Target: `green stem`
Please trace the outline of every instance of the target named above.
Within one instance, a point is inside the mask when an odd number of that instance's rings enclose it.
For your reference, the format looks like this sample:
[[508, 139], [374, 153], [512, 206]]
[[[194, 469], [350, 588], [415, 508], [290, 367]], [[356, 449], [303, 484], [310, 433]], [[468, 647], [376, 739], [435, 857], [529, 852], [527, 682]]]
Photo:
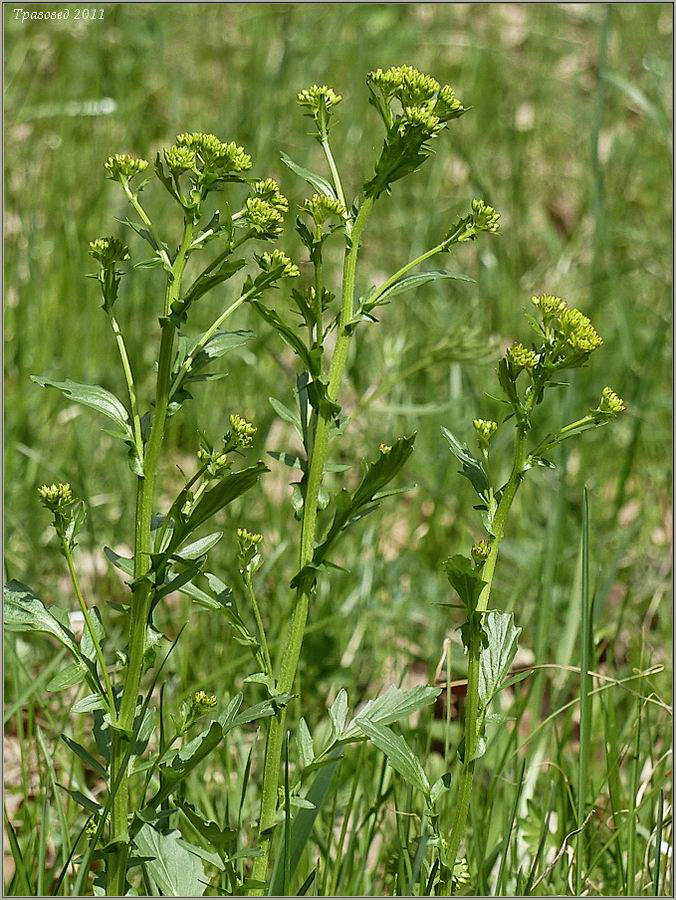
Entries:
[[253, 609], [255, 619], [265, 667], [267, 676], [272, 674], [272, 664], [264, 626], [252, 581], [251, 576], [247, 571], [243, 576], [248, 595]]
[[[121, 731], [130, 734], [133, 729], [137, 700], [142, 676], [146, 642], [146, 633], [152, 598], [152, 586], [146, 576], [149, 570], [152, 547], [152, 535], [151, 528], [156, 478], [162, 449], [170, 395], [170, 382], [176, 328], [169, 319], [162, 324], [154, 413], [144, 459], [144, 475], [137, 480], [136, 519], [134, 557], [134, 579], [138, 584], [132, 599], [129, 629], [128, 662], [118, 721]], [[128, 776], [126, 771], [121, 779], [112, 810], [112, 839], [121, 843], [121, 849], [112, 856], [107, 888], [110, 896], [124, 896], [126, 889], [126, 858], [128, 851], [128, 817], [129, 797]], [[167, 288], [164, 305], [164, 315], [168, 314], [172, 304], [180, 295], [182, 280], [193, 232], [193, 223], [186, 219], [182, 241], [172, 268], [172, 275]]]
[[431, 257], [443, 251], [449, 246], [447, 242], [442, 242], [409, 262], [398, 270], [379, 287], [369, 298], [370, 302], [376, 300], [388, 289], [411, 270], [419, 265]]
[[[373, 198], [366, 198], [354, 223], [348, 248], [344, 259], [341, 310], [341, 326], [330, 364], [327, 392], [330, 400], [336, 399], [345, 369], [350, 338], [344, 327], [350, 320], [353, 314], [356, 269], [362, 233], [373, 207]], [[265, 754], [259, 835], [260, 856], [255, 859], [252, 874], [254, 880], [265, 882], [267, 877], [270, 845], [275, 818], [279, 772], [281, 760], [285, 715], [284, 710], [270, 722]], [[312, 561], [317, 523], [318, 498], [328, 451], [329, 417], [322, 415], [318, 417], [310, 461], [303, 508], [299, 562], [301, 570]], [[277, 686], [281, 693], [292, 692], [301, 652], [310, 598], [310, 588], [299, 588], [283, 654]], [[250, 892], [256, 896], [262, 893], [259, 888]]]
[[[475, 765], [474, 757], [477, 748], [480, 713], [478, 692], [481, 648], [480, 635], [473, 633], [468, 651], [468, 680], [465, 707], [465, 748], [456, 803], [456, 814], [448, 844], [447, 861], [451, 874], [449, 894], [452, 890], [452, 875], [457, 858], [459, 847], [465, 830], [472, 790]], [[482, 569], [481, 576], [486, 583], [477, 602], [476, 613], [484, 613], [488, 607], [501, 540], [503, 536], [506, 518], [522, 479], [526, 436], [525, 429], [518, 425], [512, 471], [501, 497], [493, 522], [493, 538], [489, 555]]]
[[69, 572], [78, 603], [83, 614], [85, 625], [92, 641], [103, 680], [108, 703], [110, 708], [110, 713], [113, 719], [116, 715], [116, 710], [114, 693], [101, 645], [95, 631], [90, 612], [85, 600], [74, 565], [72, 554], [65, 536], [60, 536], [64, 555], [66, 559]]
[[110, 324], [117, 344], [127, 386], [132, 416], [136, 449], [139, 460], [142, 464], [143, 458], [143, 446], [141, 426], [135, 384], [125, 342], [115, 316], [111, 312], [109, 315]]

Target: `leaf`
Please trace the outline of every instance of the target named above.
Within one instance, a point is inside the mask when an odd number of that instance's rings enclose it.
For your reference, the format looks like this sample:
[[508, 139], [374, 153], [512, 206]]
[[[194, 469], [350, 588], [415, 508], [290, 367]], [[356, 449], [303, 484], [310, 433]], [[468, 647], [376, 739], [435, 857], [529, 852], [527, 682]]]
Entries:
[[212, 752], [222, 739], [223, 735], [223, 728], [219, 721], [215, 720], [210, 723], [209, 727], [180, 749], [173, 758], [171, 764], [161, 766], [162, 783], [158, 791], [148, 804], [148, 808], [154, 809], [169, 796], [182, 781]]
[[425, 773], [418, 759], [410, 749], [403, 737], [397, 735], [388, 727], [357, 716], [355, 721], [357, 725], [386, 757], [389, 765], [403, 777], [410, 785], [419, 790], [429, 798], [430, 794], [430, 786]]
[[133, 578], [134, 568], [134, 562], [133, 558], [127, 558], [120, 555], [107, 546], [104, 546], [103, 550], [106, 557], [112, 565], [120, 570], [128, 576]]
[[295, 576], [291, 583], [291, 587], [296, 587], [305, 579], [314, 580], [318, 567], [323, 563], [329, 551], [340, 533], [365, 516], [377, 509], [379, 500], [386, 496], [380, 493], [401, 470], [412, 452], [416, 433], [396, 441], [388, 452], [380, 454], [376, 462], [369, 465], [358, 487], [352, 496], [343, 490], [337, 497], [333, 521], [324, 540], [315, 550], [311, 564]]
[[31, 376], [31, 380], [43, 387], [52, 387], [61, 391], [65, 396], [74, 401], [89, 407], [103, 414], [116, 423], [122, 430], [126, 439], [133, 440], [127, 410], [115, 395], [100, 386], [77, 383], [68, 379], [62, 382], [55, 381], [41, 376]]
[[[396, 686], [392, 685], [380, 696], [368, 702], [358, 714], [358, 718], [370, 721], [376, 724], [388, 725], [407, 717], [424, 706], [434, 702], [442, 689], [434, 686], [419, 685], [409, 690], [404, 690]], [[359, 738], [361, 730], [354, 719], [339, 737], [339, 741], [349, 741]]]
[[264, 320], [276, 330], [284, 342], [299, 356], [307, 370], [314, 376], [319, 376], [318, 359], [313, 356], [310, 350], [299, 336], [297, 328], [290, 325], [274, 310], [264, 304], [257, 298], [252, 298], [250, 303]]
[[440, 798], [450, 790], [452, 781], [452, 777], [450, 772], [448, 772], [443, 775], [432, 785], [430, 793], [430, 800], [433, 807], [437, 804]]
[[12, 580], [5, 585], [3, 594], [4, 608], [3, 616], [5, 629], [11, 631], [31, 631], [44, 632], [50, 634], [58, 640], [79, 659], [81, 654], [74, 636], [70, 630], [60, 620], [68, 621], [69, 617], [67, 610], [58, 610], [59, 618], [51, 611], [46, 608], [41, 600], [33, 593], [32, 589], [18, 581]]
[[439, 270], [420, 272], [405, 276], [399, 279], [381, 293], [378, 293], [378, 289], [369, 295], [360, 305], [354, 320], [358, 321], [365, 317], [370, 316], [373, 310], [378, 307], [389, 303], [392, 298], [407, 291], [419, 288], [430, 282], [445, 279], [473, 283], [473, 279], [461, 274], [454, 274]]
[[490, 610], [484, 615], [483, 628], [488, 644], [481, 649], [479, 677], [479, 703], [485, 709], [499, 689], [500, 684], [507, 673], [517, 650], [517, 644], [521, 629], [515, 626], [513, 614]]
[[452, 452], [462, 465], [461, 474], [470, 481], [477, 493], [483, 498], [489, 488], [489, 481], [483, 465], [478, 459], [473, 456], [467, 447], [456, 439], [452, 432], [442, 426], [442, 432], [446, 438], [450, 446]]
[[76, 662], [67, 666], [58, 672], [50, 679], [46, 685], [46, 690], [53, 692], [59, 691], [80, 683], [86, 678], [86, 669], [84, 665], [78, 662]]
[[71, 796], [75, 802], [88, 812], [98, 815], [102, 809], [101, 805], [91, 798], [82, 793], [81, 791], [69, 788], [64, 785], [57, 782], [57, 786], [59, 787]]
[[468, 612], [472, 613], [476, 608], [478, 600], [486, 583], [481, 577], [469, 559], [461, 555], [457, 554], [445, 560], [443, 564], [449, 582], [465, 604]]
[[348, 698], [347, 693], [344, 688], [341, 688], [328, 711], [335, 735], [340, 735], [344, 729], [348, 711]]
[[220, 541], [224, 533], [219, 531], [205, 536], [181, 548], [178, 553], [182, 559], [193, 560], [205, 555]]
[[84, 747], [65, 734], [60, 734], [61, 739], [71, 751], [81, 759], [85, 766], [92, 770], [102, 777], [107, 778], [107, 774], [106, 770], [100, 762]]
[[[225, 477], [213, 488], [205, 493], [199, 501], [182, 527], [178, 528], [176, 534], [182, 531], [181, 538], [186, 537], [207, 521], [223, 508], [254, 486], [262, 474], [269, 471], [268, 467], [263, 463], [259, 461], [256, 465]], [[180, 542], [176, 541], [176, 546]]]
[[269, 397], [269, 402], [279, 417], [293, 426], [302, 441], [303, 439], [303, 431], [300, 418], [289, 409], [284, 404], [272, 397]]
[[336, 194], [331, 184], [324, 178], [308, 170], [296, 163], [285, 153], [281, 151], [280, 156], [283, 163], [297, 175], [302, 178], [319, 192], [332, 199], [337, 199]]
[[309, 765], [315, 760], [315, 754], [313, 740], [305, 719], [301, 716], [296, 733], [296, 740], [301, 763], [304, 767]]
[[144, 864], [162, 895], [180, 897], [203, 896], [207, 886], [203, 865], [196, 856], [181, 845], [179, 832], [172, 832], [167, 835], [162, 834], [146, 823], [135, 836], [135, 844], [140, 854], [149, 860]]
[[73, 713], [80, 714], [87, 713], [99, 710], [103, 710], [107, 708], [103, 698], [98, 694], [89, 694], [78, 701], [69, 709]]
[[291, 693], [282, 693], [250, 707], [237, 715], [234, 719], [231, 727], [247, 724], [262, 718], [266, 718], [275, 715], [290, 702], [294, 695]]
[[[305, 808], [299, 809], [292, 822], [289, 838], [289, 874], [292, 876], [296, 870], [304, 850], [312, 832], [315, 822], [328, 795], [342, 757], [342, 751], [334, 750], [326, 763], [316, 776], [306, 795], [306, 799], [312, 804], [313, 808]], [[283, 854], [279, 854], [269, 892], [271, 896], [280, 896], [282, 892], [284, 876], [284, 868], [280, 861], [283, 860]]]

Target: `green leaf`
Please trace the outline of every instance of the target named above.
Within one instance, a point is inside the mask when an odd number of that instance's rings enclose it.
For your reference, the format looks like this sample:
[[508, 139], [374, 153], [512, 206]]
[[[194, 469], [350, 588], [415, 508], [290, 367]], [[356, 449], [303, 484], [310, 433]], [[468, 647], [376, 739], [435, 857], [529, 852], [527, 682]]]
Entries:
[[303, 431], [300, 418], [289, 409], [284, 404], [272, 397], [269, 397], [269, 402], [279, 417], [293, 426], [302, 441], [303, 439]]
[[404, 778], [409, 784], [429, 798], [430, 794], [430, 786], [426, 775], [418, 759], [410, 749], [403, 737], [397, 735], [388, 727], [357, 716], [355, 721], [357, 725], [363, 732], [387, 758], [388, 764]]
[[452, 452], [456, 457], [462, 466], [460, 473], [469, 480], [478, 494], [483, 498], [489, 488], [489, 481], [482, 462], [475, 458], [466, 446], [456, 439], [454, 435], [446, 428], [442, 427], [442, 432], [446, 438], [450, 446]]
[[450, 772], [448, 772], [443, 775], [432, 785], [430, 793], [430, 802], [434, 808], [443, 795], [444, 795], [451, 789], [452, 777]]
[[70, 709], [71, 713], [82, 714], [99, 710], [103, 710], [107, 708], [104, 699], [98, 694], [89, 694], [77, 701]]
[[121, 428], [126, 440], [133, 440], [133, 437], [126, 408], [115, 395], [100, 386], [77, 383], [68, 379], [62, 382], [55, 381], [41, 376], [31, 376], [31, 380], [43, 387], [52, 387], [58, 389], [69, 399], [98, 411], [113, 421]]
[[104, 554], [110, 563], [128, 576], [133, 578], [134, 570], [134, 562], [133, 558], [127, 558], [120, 555], [107, 546], [103, 546]]
[[[69, 628], [65, 626], [61, 620], [68, 621], [68, 614], [67, 610], [49, 611], [29, 587], [17, 581], [10, 581], [4, 587], [3, 599], [4, 611], [3, 615], [5, 629], [11, 631], [32, 631], [48, 633], [57, 639], [79, 659], [81, 654], [75, 638]], [[54, 613], [60, 615], [58, 619]]]
[[301, 716], [296, 733], [296, 740], [301, 763], [304, 767], [309, 765], [315, 760], [315, 754], [313, 740], [305, 719]]
[[469, 559], [461, 555], [457, 554], [445, 560], [443, 564], [449, 582], [456, 591], [464, 603], [469, 614], [475, 610], [480, 595], [486, 583], [480, 576]]
[[220, 541], [223, 536], [223, 532], [218, 531], [205, 536], [185, 546], [178, 551], [178, 555], [185, 560], [193, 560], [205, 555]]
[[106, 770], [100, 762], [84, 747], [65, 734], [60, 734], [61, 739], [72, 752], [80, 758], [87, 768], [92, 770], [102, 777], [107, 778], [107, 774]]
[[295, 576], [291, 583], [291, 587], [296, 587], [304, 580], [314, 580], [318, 567], [324, 562], [329, 551], [341, 532], [375, 510], [385, 495], [381, 493], [386, 486], [402, 469], [412, 452], [416, 434], [407, 437], [403, 437], [396, 441], [388, 452], [380, 454], [376, 462], [369, 464], [360, 484], [352, 496], [345, 491], [341, 492], [336, 499], [336, 507], [332, 523], [324, 540], [315, 550], [311, 564]]
[[46, 690], [56, 692], [80, 683], [86, 678], [86, 668], [82, 663], [76, 662], [67, 666], [58, 672], [50, 679], [46, 685]]
[[59, 787], [71, 796], [75, 802], [88, 812], [98, 815], [102, 809], [101, 805], [91, 798], [82, 793], [81, 791], [69, 788], [64, 785], [57, 782], [57, 786]]
[[324, 178], [308, 170], [296, 163], [285, 153], [281, 151], [280, 156], [283, 163], [297, 175], [302, 178], [320, 193], [333, 199], [337, 199], [337, 196], [331, 184]]
[[163, 782], [159, 790], [148, 804], [148, 808], [155, 808], [170, 795], [181, 782], [212, 752], [222, 739], [223, 735], [223, 726], [215, 720], [210, 723], [209, 727], [180, 749], [175, 755], [171, 763], [160, 767]]
[[481, 650], [480, 659], [479, 682], [479, 703], [485, 709], [499, 689], [500, 684], [507, 673], [516, 653], [521, 629], [515, 626], [513, 614], [490, 609], [485, 615], [483, 621], [483, 629], [487, 643]]
[[208, 883], [202, 864], [195, 854], [187, 850], [180, 842], [179, 832], [172, 832], [167, 835], [161, 833], [146, 823], [135, 836], [135, 844], [141, 856], [149, 859], [144, 865], [163, 896], [188, 897], [203, 896]]
[[284, 342], [299, 356], [307, 370], [314, 376], [319, 376], [318, 360], [314, 356], [299, 335], [296, 327], [289, 324], [274, 310], [264, 304], [258, 298], [252, 298], [250, 303], [264, 320], [276, 330]]
[[282, 693], [250, 707], [238, 714], [234, 719], [232, 723], [232, 727], [250, 723], [259, 719], [270, 717], [276, 714], [290, 702], [294, 695], [291, 693]]
[[191, 513], [188, 519], [181, 527], [177, 529], [174, 538], [181, 532], [181, 540], [186, 537], [211, 518], [222, 509], [254, 486], [262, 474], [269, 471], [268, 467], [260, 461], [255, 465], [239, 472], [230, 474], [224, 478], [213, 488], [204, 494]]
[[337, 736], [343, 732], [348, 714], [348, 695], [344, 688], [341, 688], [328, 711], [333, 728], [334, 734]]
[[[368, 702], [358, 714], [358, 718], [370, 721], [376, 724], [388, 725], [407, 717], [424, 706], [433, 702], [441, 692], [441, 688], [434, 686], [419, 685], [409, 690], [404, 690], [392, 684], [382, 695]], [[354, 719], [339, 737], [340, 742], [356, 740], [360, 737], [361, 730]]]

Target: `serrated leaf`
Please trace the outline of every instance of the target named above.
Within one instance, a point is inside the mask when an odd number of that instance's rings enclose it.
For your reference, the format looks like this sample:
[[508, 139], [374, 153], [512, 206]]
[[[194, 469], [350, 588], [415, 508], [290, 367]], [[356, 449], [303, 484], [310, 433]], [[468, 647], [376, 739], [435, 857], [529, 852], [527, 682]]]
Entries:
[[469, 449], [456, 438], [451, 431], [442, 426], [442, 432], [446, 438], [450, 446], [451, 451], [461, 464], [462, 468], [460, 474], [467, 478], [473, 486], [476, 492], [483, 498], [489, 487], [489, 481], [482, 462], [473, 456]]
[[[419, 685], [409, 690], [404, 690], [392, 684], [383, 694], [367, 703], [359, 712], [357, 717], [377, 724], [388, 725], [407, 717], [424, 706], [434, 702], [442, 689], [435, 686]], [[354, 719], [339, 737], [339, 741], [350, 741], [359, 737], [361, 730]]]
[[4, 585], [3, 598], [3, 617], [5, 629], [11, 631], [36, 631], [50, 634], [58, 640], [78, 658], [80, 658], [80, 650], [73, 634], [64, 623], [70, 621], [67, 610], [47, 609], [42, 602], [28, 586], [13, 580]]
[[485, 644], [481, 649], [480, 658], [479, 683], [478, 687], [480, 704], [483, 708], [487, 707], [499, 688], [501, 682], [507, 673], [517, 650], [519, 636], [522, 630], [515, 626], [513, 614], [490, 609], [485, 615], [483, 621], [483, 630], [486, 637]]
[[145, 865], [150, 875], [162, 894], [166, 896], [185, 897], [203, 896], [208, 883], [201, 861], [181, 844], [179, 832], [172, 832], [167, 835], [161, 833], [146, 823], [136, 835], [134, 842], [140, 854], [148, 860]]
[[445, 560], [443, 564], [449, 582], [464, 603], [468, 612], [472, 613], [476, 608], [477, 602], [486, 583], [481, 577], [469, 559], [461, 555], [457, 554]]
[[42, 387], [52, 387], [60, 391], [69, 399], [98, 411], [113, 421], [121, 428], [127, 439], [132, 439], [132, 435], [127, 410], [117, 397], [105, 389], [97, 385], [90, 385], [78, 383], [67, 379], [61, 383], [42, 376], [31, 376], [31, 380]]
[[418, 759], [409, 747], [404, 738], [395, 734], [389, 727], [358, 716], [355, 720], [357, 725], [363, 732], [385, 755], [390, 766], [396, 771], [412, 786], [423, 793], [429, 798], [430, 788], [427, 777]]
[[337, 199], [336, 193], [332, 186], [327, 180], [294, 162], [287, 154], [281, 151], [280, 155], [282, 162], [297, 175], [303, 179], [313, 187], [320, 193], [332, 199]]

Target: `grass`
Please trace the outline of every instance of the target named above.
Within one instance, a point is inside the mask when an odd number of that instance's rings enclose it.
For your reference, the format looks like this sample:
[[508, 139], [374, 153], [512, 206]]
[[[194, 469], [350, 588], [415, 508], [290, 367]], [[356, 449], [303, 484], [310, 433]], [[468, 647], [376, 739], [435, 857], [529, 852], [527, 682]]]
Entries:
[[[79, 553], [85, 591], [100, 601], [122, 599], [125, 588], [99, 552], [104, 542], [121, 552], [130, 540], [134, 510], [125, 460], [89, 417], [28, 381], [42, 372], [124, 390], [108, 362], [112, 348], [87, 271], [86, 244], [123, 211], [113, 187], [102, 180], [102, 161], [115, 150], [148, 156], [183, 129], [211, 131], [245, 145], [260, 172], [278, 178], [293, 203], [303, 194], [272, 152], [279, 146], [309, 168], [319, 168], [293, 98], [310, 80], [333, 85], [346, 99], [333, 134], [336, 156], [356, 162], [343, 176], [352, 189], [364, 173], [351, 147], [369, 145], [363, 72], [406, 60], [450, 82], [472, 107], [445, 151], [411, 183], [403, 183], [374, 217], [366, 257], [378, 261], [362, 291], [435, 242], [440, 221], [453, 221], [471, 195], [483, 196], [502, 213], [503, 237], [457, 253], [452, 262], [477, 284], [427, 287], [385, 310], [386, 328], [359, 331], [356, 356], [369, 365], [348, 364], [348, 407], [365, 413], [347, 439], [346, 459], [416, 429], [420, 434], [406, 474], [418, 487], [354, 531], [341, 560], [350, 570], [319, 590], [311, 612], [300, 677], [302, 711], [314, 732], [341, 685], [353, 706], [392, 682], [452, 684], [406, 735], [433, 779], [445, 772], [444, 746], [458, 746], [466, 664], [452, 612], [430, 601], [448, 599], [439, 561], [472, 539], [471, 498], [442, 442], [440, 426], [469, 429], [473, 415], [496, 416], [497, 406], [489, 397], [499, 345], [524, 336], [520, 318], [527, 296], [544, 289], [563, 295], [592, 316], [606, 342], [588, 373], [573, 376], [554, 422], [589, 406], [604, 383], [612, 384], [630, 406], [624, 420], [557, 452], [558, 472], [534, 472], [515, 503], [496, 578], [497, 606], [516, 610], [523, 630], [518, 665], [546, 665], [500, 696], [510, 725], [497, 733], [479, 770], [472, 804], [468, 894], [672, 894], [670, 540], [670, 95], [672, 12], [668, 5], [205, 5], [167, 7], [105, 4], [104, 22], [19, 24], [5, 10], [6, 308], [5, 569], [54, 600], [67, 591], [62, 564], [35, 498], [39, 483], [64, 479], [90, 501], [90, 520]], [[85, 820], [61, 783], [95, 797], [102, 787], [90, 769], [72, 758], [58, 737], [72, 721], [75, 740], [84, 739], [67, 703], [41, 689], [55, 653], [49, 643], [8, 636], [5, 656], [6, 893], [74, 893], [75, 875], [68, 862]], [[409, 792], [372, 746], [349, 752], [326, 786], [313, 828], [277, 876], [292, 893], [349, 895], [417, 892], [418, 810]], [[229, 359], [229, 377], [206, 388], [168, 435], [171, 460], [193, 455], [195, 423], [216, 438], [230, 411], [256, 418], [258, 454], [283, 443], [288, 431], [266, 400], [270, 396], [291, 405], [291, 361], [271, 335], [244, 312], [236, 326], [255, 330], [254, 344]], [[248, 655], [223, 627], [175, 600], [162, 623], [173, 636], [191, 619], [171, 659], [166, 690], [173, 698], [207, 687], [225, 703], [247, 673]], [[289, 490], [284, 470], [276, 466], [246, 508], [246, 527], [264, 532], [268, 551], [258, 595], [275, 655], [290, 608]], [[239, 850], [253, 846], [259, 797], [242, 787], [260, 765], [263, 735], [250, 730], [222, 747], [189, 789], [205, 815], [241, 828]], [[143, 339], [156, 318], [156, 299], [136, 288], [118, 309], [136, 371], [152, 372], [152, 346]], [[236, 582], [235, 513], [212, 563], [223, 581]], [[585, 485], [589, 499], [586, 566], [580, 559]], [[239, 876], [252, 864], [242, 856], [235, 864]], [[213, 299], [202, 324], [219, 308]]]

